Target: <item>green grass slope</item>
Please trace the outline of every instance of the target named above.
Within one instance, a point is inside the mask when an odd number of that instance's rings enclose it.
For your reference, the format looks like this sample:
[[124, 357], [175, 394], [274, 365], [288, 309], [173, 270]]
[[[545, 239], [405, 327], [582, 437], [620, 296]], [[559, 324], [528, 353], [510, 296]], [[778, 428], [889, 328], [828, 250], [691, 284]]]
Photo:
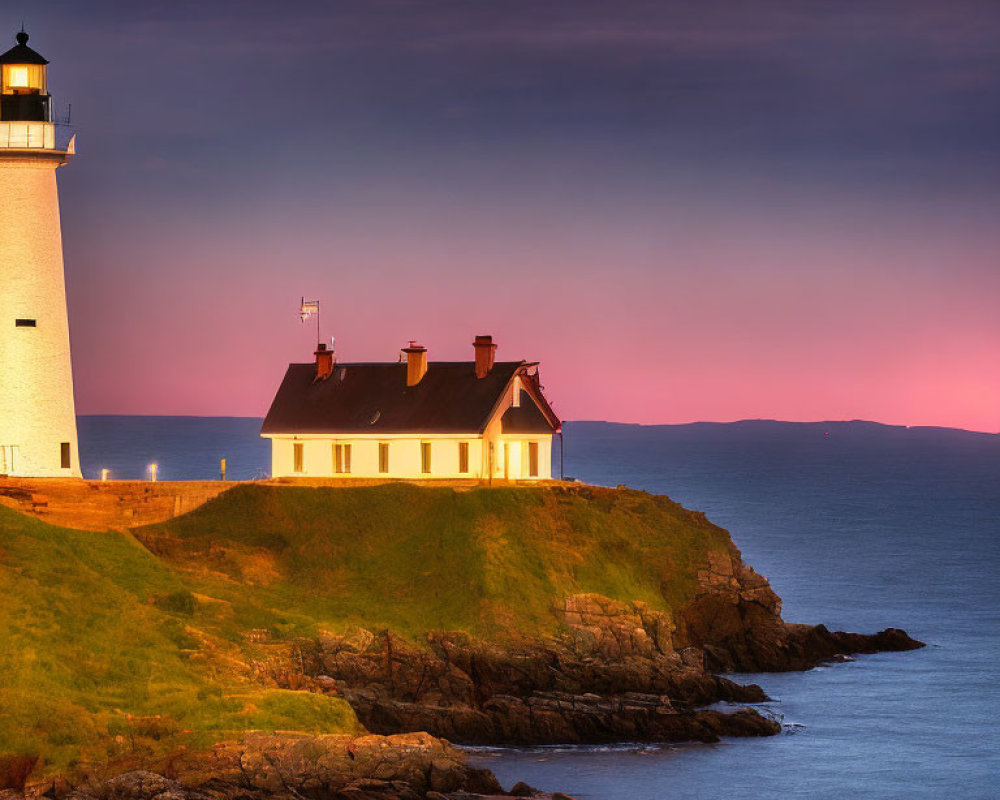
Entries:
[[203, 591], [224, 598], [266, 628], [275, 612], [285, 625], [336, 627], [351, 623], [392, 630], [419, 640], [428, 630], [462, 630], [481, 635], [548, 633], [558, 625], [552, 609], [566, 594], [594, 592], [622, 601], [641, 600], [662, 611], [675, 611], [694, 600], [698, 569], [705, 565], [707, 550], [726, 550], [729, 534], [668, 499], [634, 491], [580, 487], [567, 490], [526, 487], [460, 490], [391, 484], [372, 487], [328, 488], [240, 486], [187, 515], [141, 530], [138, 535], [166, 558], [199, 576]]
[[372, 487], [328, 488], [240, 485], [186, 516], [126, 534], [85, 532], [53, 527], [0, 506], [0, 753], [40, 753], [47, 771], [66, 768], [76, 760], [91, 762], [158, 755], [182, 745], [201, 746], [249, 730], [350, 731], [360, 729], [351, 709], [337, 698], [264, 687], [258, 677], [261, 664], [269, 668], [294, 658], [296, 638], [355, 624], [378, 630], [387, 628], [419, 644], [429, 630], [462, 630], [481, 636], [542, 636], [556, 632], [560, 623], [552, 610], [567, 594], [594, 592], [622, 601], [640, 600], [661, 611], [675, 611], [692, 602], [708, 551], [729, 548], [729, 534], [667, 499], [633, 491], [592, 488], [507, 488], [460, 490], [392, 484]]
[[46, 769], [63, 769], [79, 759], [98, 762], [121, 756], [154, 755], [181, 744], [202, 745], [244, 730], [355, 730], [359, 726], [350, 708], [340, 700], [310, 694], [265, 689], [232, 670], [222, 670], [196, 656], [206, 645], [219, 647], [188, 606], [192, 585], [126, 534], [77, 531], [53, 527], [0, 506], [0, 753], [41, 754]]

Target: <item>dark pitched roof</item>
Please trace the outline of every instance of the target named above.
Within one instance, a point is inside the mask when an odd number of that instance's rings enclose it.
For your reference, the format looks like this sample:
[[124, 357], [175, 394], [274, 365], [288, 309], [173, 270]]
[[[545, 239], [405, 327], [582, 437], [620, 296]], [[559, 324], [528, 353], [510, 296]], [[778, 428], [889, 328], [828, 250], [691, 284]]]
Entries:
[[30, 64], [45, 65], [49, 63], [45, 58], [31, 48], [27, 46], [28, 36], [27, 32], [21, 31], [16, 35], [17, 45], [0, 55], [0, 64]]
[[351, 363], [335, 365], [333, 374], [327, 380], [315, 381], [316, 364], [290, 364], [262, 426], [262, 433], [401, 433], [412, 432], [479, 433], [486, 426], [511, 379], [526, 366], [526, 362], [497, 362], [483, 379], [476, 378], [474, 362], [430, 362], [426, 373], [417, 385], [406, 387], [406, 363]]

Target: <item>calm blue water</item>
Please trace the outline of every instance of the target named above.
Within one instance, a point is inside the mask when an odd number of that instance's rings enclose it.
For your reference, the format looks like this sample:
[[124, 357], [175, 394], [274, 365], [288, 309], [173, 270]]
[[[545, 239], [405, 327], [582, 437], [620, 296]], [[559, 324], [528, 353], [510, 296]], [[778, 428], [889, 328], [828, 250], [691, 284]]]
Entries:
[[[623, 484], [667, 494], [729, 529], [747, 561], [767, 577], [784, 601], [784, 618], [869, 633], [893, 624], [932, 645], [914, 653], [877, 655], [803, 673], [737, 676], [761, 684], [776, 701], [769, 707], [787, 723], [785, 735], [762, 740], [732, 740], [717, 745], [571, 750], [550, 749], [477, 752], [475, 759], [494, 770], [507, 786], [519, 779], [541, 788], [608, 800], [771, 798], [939, 798], [949, 793], [967, 800], [1000, 797], [1000, 471], [1000, 437], [950, 431], [890, 428], [863, 423], [690, 425], [647, 428], [592, 423], [566, 425], [566, 473], [605, 486]], [[219, 457], [229, 458], [231, 476], [247, 477], [267, 471], [268, 447], [255, 439], [260, 420], [85, 417], [79, 423], [85, 474], [94, 475], [105, 465], [121, 477], [139, 477], [149, 460], [158, 460], [163, 477], [216, 477]]]
[[141, 416], [82, 416], [77, 419], [82, 472], [85, 478], [98, 479], [103, 468], [109, 469], [111, 477], [117, 479], [146, 479], [148, 464], [156, 462], [160, 480], [212, 480], [220, 478], [220, 459], [227, 459], [227, 479], [242, 480], [266, 477], [270, 470], [270, 443], [259, 436], [262, 418], [224, 418]]

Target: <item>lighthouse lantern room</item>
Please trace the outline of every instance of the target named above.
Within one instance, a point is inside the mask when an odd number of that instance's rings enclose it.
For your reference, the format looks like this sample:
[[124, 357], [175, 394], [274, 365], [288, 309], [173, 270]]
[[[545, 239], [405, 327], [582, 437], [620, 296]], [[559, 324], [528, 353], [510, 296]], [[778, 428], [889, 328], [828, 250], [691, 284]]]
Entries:
[[0, 56], [0, 476], [80, 477], [56, 171], [75, 152], [72, 130], [54, 121], [46, 74], [48, 61], [28, 46], [28, 34], [22, 30], [16, 37], [16, 45]]
[[2, 100], [0, 100], [0, 114], [4, 117], [50, 121], [50, 100], [46, 87], [46, 70], [47, 60], [27, 46], [28, 34], [22, 30], [16, 37], [17, 44], [0, 57], [0, 66], [2, 70]]

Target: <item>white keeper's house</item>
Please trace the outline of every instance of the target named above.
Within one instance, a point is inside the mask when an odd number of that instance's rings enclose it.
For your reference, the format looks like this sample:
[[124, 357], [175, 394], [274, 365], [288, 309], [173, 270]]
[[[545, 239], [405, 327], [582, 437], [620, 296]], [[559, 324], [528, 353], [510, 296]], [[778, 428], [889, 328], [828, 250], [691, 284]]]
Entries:
[[334, 352], [320, 344], [313, 363], [290, 364], [263, 424], [261, 435], [272, 440], [272, 477], [351, 477], [355, 478], [544, 480], [551, 478], [552, 440], [562, 425], [542, 393], [536, 361], [495, 362], [495, 346], [491, 336], [475, 336], [473, 362], [428, 362], [426, 348], [411, 342], [396, 363], [337, 363]]

